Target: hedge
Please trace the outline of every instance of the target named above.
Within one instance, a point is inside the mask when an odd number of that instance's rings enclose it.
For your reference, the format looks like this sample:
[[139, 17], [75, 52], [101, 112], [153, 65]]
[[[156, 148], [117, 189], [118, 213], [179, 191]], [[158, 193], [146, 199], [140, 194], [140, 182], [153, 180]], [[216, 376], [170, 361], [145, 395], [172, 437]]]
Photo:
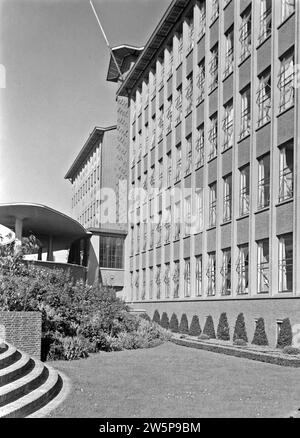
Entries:
[[152, 320], [154, 322], [158, 324], [160, 324], [160, 314], [158, 310], [155, 310]]
[[186, 314], [182, 314], [182, 315], [179, 327], [179, 332], [183, 334], [189, 334], [189, 330], [188, 321]]
[[233, 337], [233, 341], [235, 341], [237, 339], [242, 339], [247, 342], [248, 342], [248, 339], [246, 330], [245, 321], [243, 313], [240, 313], [237, 318], [235, 325], [234, 333]]
[[265, 330], [265, 325], [264, 320], [263, 318], [259, 318], [256, 325], [254, 336], [252, 342], [252, 344], [262, 346], [267, 346], [269, 345], [267, 337]]
[[211, 315], [207, 316], [207, 317], [203, 331], [203, 335], [204, 334], [208, 335], [211, 339], [215, 339], [216, 337], [214, 325], [213, 319]]
[[163, 327], [163, 328], [168, 330], [169, 328], [169, 320], [168, 316], [166, 312], [163, 312], [160, 323], [161, 327]]
[[230, 340], [230, 333], [228, 321], [226, 313], [225, 312], [221, 314], [220, 317], [217, 329], [217, 337], [218, 339], [226, 341]]
[[194, 315], [192, 319], [192, 320], [189, 331], [189, 335], [194, 336], [199, 336], [202, 332], [200, 325], [198, 316], [196, 315]]
[[179, 329], [179, 324], [177, 316], [175, 313], [173, 313], [170, 320], [169, 328], [172, 332], [177, 333], [178, 333]]

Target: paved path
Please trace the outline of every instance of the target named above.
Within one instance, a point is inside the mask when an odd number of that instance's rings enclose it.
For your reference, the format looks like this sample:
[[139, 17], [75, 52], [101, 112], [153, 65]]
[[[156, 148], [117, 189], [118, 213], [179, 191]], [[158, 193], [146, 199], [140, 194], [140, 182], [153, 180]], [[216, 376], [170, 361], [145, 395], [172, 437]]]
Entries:
[[287, 368], [174, 345], [168, 343], [152, 349], [128, 351], [112, 353], [100, 353], [85, 360], [69, 362], [55, 362], [55, 367], [68, 375], [73, 383], [73, 389], [69, 397], [57, 410], [52, 412], [51, 417], [96, 417], [100, 418], [133, 417], [197, 417], [276, 417], [285, 416], [300, 407], [300, 369]]

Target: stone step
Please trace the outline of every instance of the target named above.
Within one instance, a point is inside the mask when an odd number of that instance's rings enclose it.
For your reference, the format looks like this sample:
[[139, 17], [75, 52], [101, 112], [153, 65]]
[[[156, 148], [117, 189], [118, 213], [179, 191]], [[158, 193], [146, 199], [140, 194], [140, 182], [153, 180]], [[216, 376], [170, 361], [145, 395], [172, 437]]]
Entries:
[[20, 359], [21, 355], [21, 353], [14, 347], [10, 345], [8, 345], [6, 350], [0, 355], [0, 370], [7, 367], [8, 366], [15, 362], [15, 361]]
[[15, 362], [5, 368], [0, 370], [0, 387], [12, 382], [28, 374], [34, 367], [34, 360], [30, 358], [27, 354], [21, 354], [20, 352], [21, 357]]

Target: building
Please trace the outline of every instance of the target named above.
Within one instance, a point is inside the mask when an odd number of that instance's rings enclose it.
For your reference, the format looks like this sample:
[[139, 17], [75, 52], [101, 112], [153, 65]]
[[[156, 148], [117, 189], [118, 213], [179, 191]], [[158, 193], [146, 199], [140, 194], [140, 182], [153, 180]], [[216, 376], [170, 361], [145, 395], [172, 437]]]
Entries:
[[127, 149], [120, 143], [118, 135], [121, 127], [112, 126], [107, 128], [95, 127], [65, 176], [71, 182], [73, 190], [72, 199], [72, 216], [93, 235], [90, 240], [88, 278], [89, 284], [98, 281], [113, 286], [118, 290], [123, 289], [124, 273], [124, 241], [127, 233], [126, 226], [126, 194], [124, 206], [122, 200], [127, 189]]
[[244, 313], [251, 336], [258, 317], [264, 317], [269, 337], [274, 342], [283, 318], [290, 317], [293, 324], [300, 322], [300, 237], [300, 179], [297, 170], [300, 163], [300, 128], [299, 91], [295, 70], [300, 61], [300, 2], [291, 0], [173, 0], [147, 43], [119, 87], [116, 98], [128, 97], [129, 107], [129, 183], [133, 200], [130, 204], [131, 222], [129, 226], [126, 298], [135, 307], [153, 313], [155, 309], [180, 316], [184, 311], [190, 317], [197, 313], [202, 319], [211, 313], [216, 324], [221, 313], [226, 311], [232, 327], [239, 311]]

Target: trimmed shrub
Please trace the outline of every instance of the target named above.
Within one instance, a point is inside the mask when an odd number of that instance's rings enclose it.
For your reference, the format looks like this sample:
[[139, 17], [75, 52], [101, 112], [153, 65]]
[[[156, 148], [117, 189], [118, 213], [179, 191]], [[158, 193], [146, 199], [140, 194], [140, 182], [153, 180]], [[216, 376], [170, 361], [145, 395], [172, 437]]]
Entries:
[[246, 342], [248, 342], [248, 340], [245, 323], [244, 314], [242, 313], [240, 313], [237, 318], [235, 325], [234, 333], [233, 337], [233, 341], [237, 340], [238, 339], [242, 339]]
[[232, 343], [236, 346], [246, 346], [247, 344], [247, 343], [244, 339], [240, 339], [238, 338]]
[[201, 333], [202, 332], [201, 329], [198, 316], [196, 315], [194, 315], [191, 322], [189, 331], [189, 335], [194, 336], [199, 336]]
[[216, 337], [214, 325], [213, 319], [211, 315], [208, 315], [205, 324], [203, 331], [203, 334], [207, 335], [210, 339], [215, 339]]
[[263, 318], [259, 318], [256, 325], [254, 336], [252, 342], [252, 344], [262, 346], [267, 346], [269, 345], [267, 337], [265, 330], [265, 325], [264, 320]]
[[277, 342], [277, 348], [282, 348], [293, 345], [292, 344], [293, 337], [292, 333], [292, 329], [291, 324], [289, 318], [285, 318], [287, 319], [284, 319], [281, 325], [281, 326]]
[[163, 312], [160, 323], [161, 327], [167, 330], [169, 329], [169, 320], [168, 316], [166, 312]]
[[183, 334], [189, 334], [189, 330], [188, 321], [186, 314], [182, 314], [182, 315], [179, 327], [179, 332]]
[[199, 337], [198, 335], [198, 339], [201, 340], [208, 340], [211, 338], [206, 334], [202, 333]]
[[225, 312], [221, 314], [220, 317], [217, 329], [217, 338], [221, 340], [227, 341], [230, 340], [230, 336], [229, 327], [227, 316]]
[[178, 333], [179, 329], [179, 324], [177, 316], [175, 313], [173, 313], [170, 320], [169, 328], [172, 332], [177, 333]]
[[140, 317], [140, 318], [144, 319], [149, 322], [151, 322], [151, 318], [150, 317], [147, 313], [143, 313], [139, 315]]
[[160, 324], [160, 312], [159, 314], [158, 310], [155, 310], [152, 320], [154, 322], [158, 324]]
[[293, 355], [299, 355], [300, 353], [300, 349], [295, 347], [289, 346], [285, 346], [287, 347], [284, 347], [282, 351], [283, 351], [284, 354]]

